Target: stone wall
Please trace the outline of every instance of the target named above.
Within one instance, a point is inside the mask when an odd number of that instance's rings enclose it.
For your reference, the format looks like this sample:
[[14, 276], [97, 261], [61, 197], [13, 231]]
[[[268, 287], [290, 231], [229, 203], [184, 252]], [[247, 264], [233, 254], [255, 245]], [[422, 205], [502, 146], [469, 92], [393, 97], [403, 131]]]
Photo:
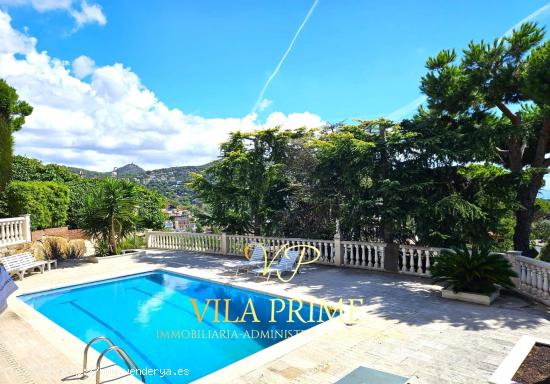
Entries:
[[0, 257], [7, 256], [15, 254], [22, 253], [27, 251], [31, 251], [32, 247], [32, 243], [21, 243], [23, 244], [12, 245], [5, 247], [0, 247]]
[[32, 232], [32, 241], [40, 240], [44, 236], [53, 236], [62, 237], [68, 240], [79, 239], [89, 239], [84, 233], [84, 232], [79, 229], [70, 229], [66, 226], [64, 227], [50, 228], [41, 230], [37, 230]]

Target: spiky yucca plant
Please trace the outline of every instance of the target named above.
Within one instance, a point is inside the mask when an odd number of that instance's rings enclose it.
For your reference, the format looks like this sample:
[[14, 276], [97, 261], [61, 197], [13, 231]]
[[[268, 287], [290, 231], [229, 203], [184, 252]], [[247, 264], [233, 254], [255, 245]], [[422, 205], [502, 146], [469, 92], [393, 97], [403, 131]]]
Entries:
[[442, 282], [446, 288], [452, 289], [455, 293], [459, 291], [475, 293], [489, 294], [493, 292], [497, 289], [496, 284], [509, 289], [513, 287], [512, 277], [517, 277], [517, 275], [512, 269], [509, 263], [502, 255], [490, 252], [486, 249], [474, 248], [470, 251], [467, 247], [448, 250], [443, 250], [430, 270], [432, 277], [435, 282]]

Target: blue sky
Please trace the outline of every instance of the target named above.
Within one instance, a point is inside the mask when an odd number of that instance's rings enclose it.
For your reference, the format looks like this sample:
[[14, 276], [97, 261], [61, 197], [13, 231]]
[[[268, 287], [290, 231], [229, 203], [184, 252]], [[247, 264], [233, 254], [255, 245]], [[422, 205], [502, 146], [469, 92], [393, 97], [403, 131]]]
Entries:
[[[37, 50], [47, 50], [51, 56], [70, 61], [84, 54], [94, 59], [99, 66], [120, 62], [138, 74], [144, 84], [169, 106], [207, 117], [223, 117], [244, 116], [250, 111], [262, 86], [279, 59], [313, 1], [284, 0], [270, 1], [154, 1], [118, 0], [114, 1], [99, 1], [108, 20], [105, 26], [89, 25], [68, 36], [73, 27], [73, 19], [61, 11], [40, 13], [29, 7], [13, 7], [9, 9], [16, 29], [28, 27], [29, 34], [38, 38]], [[386, 115], [419, 96], [419, 79], [425, 72], [424, 65], [426, 58], [444, 48], [465, 46], [469, 40], [490, 39], [499, 36], [524, 17], [545, 5], [548, 1], [409, 1], [321, 0], [275, 80], [266, 93], [266, 98], [274, 102], [263, 112], [278, 111], [286, 113], [305, 111], [313, 112], [330, 121]], [[547, 23], [548, 17], [540, 19]]]
[[[134, 137], [129, 146], [117, 137], [100, 137], [81, 147], [67, 141], [56, 151], [31, 145], [29, 137], [22, 136], [17, 148], [22, 152], [50, 161], [69, 163], [98, 169], [117, 162], [134, 161], [147, 167], [200, 163], [215, 155], [217, 146], [231, 128], [238, 129], [272, 123], [334, 121], [384, 116], [402, 117], [415, 108], [402, 108], [419, 97], [419, 79], [425, 72], [424, 64], [427, 57], [445, 48], [463, 48], [470, 40], [491, 39], [501, 36], [511, 27], [538, 10], [543, 10], [533, 18], [546, 26], [550, 21], [550, 4], [547, 0], [417, 1], [318, 0], [291, 50], [266, 90], [262, 107], [251, 113], [260, 91], [278, 63], [314, 1], [293, 0], [195, 1], [90, 0], [86, 2], [67, 0], [0, 0], [0, 10], [10, 17], [10, 28], [27, 38], [34, 38], [34, 52], [47, 51], [48, 60], [58, 60], [70, 71], [67, 75], [82, 83], [73, 86], [80, 89], [93, 82], [92, 90], [83, 90], [87, 95], [103, 93], [113, 105], [122, 91], [137, 90], [141, 101], [131, 100], [132, 106], [146, 103], [142, 100], [153, 94], [154, 100], [146, 108], [160, 108], [159, 119], [165, 119], [163, 107], [184, 117], [163, 135], [190, 143], [181, 154], [164, 144], [161, 152], [150, 144], [162, 141], [153, 134], [144, 142]], [[34, 104], [44, 102], [51, 109], [44, 109], [28, 129], [33, 138], [41, 137], [37, 127], [49, 115], [61, 113], [60, 103], [34, 99]], [[76, 76], [73, 61], [82, 56], [89, 58], [89, 69]], [[103, 116], [99, 107], [82, 114], [95, 120]], [[54, 83], [65, 93], [64, 84], [71, 81], [60, 77]], [[196, 123], [185, 138], [175, 132]], [[204, 149], [194, 138], [200, 137], [214, 146]], [[85, 118], [71, 115], [66, 120], [78, 123]], [[118, 132], [118, 136], [129, 137], [129, 129]], [[27, 83], [20, 79], [14, 81], [27, 90]], [[135, 82], [118, 90], [117, 85], [127, 84], [128, 78]], [[88, 126], [90, 130], [101, 130], [95, 122]], [[76, 105], [68, 109], [73, 112], [83, 108]], [[49, 127], [45, 132], [54, 133], [57, 128]], [[168, 159], [163, 159], [162, 151], [169, 154]], [[109, 133], [117, 129], [115, 123]]]

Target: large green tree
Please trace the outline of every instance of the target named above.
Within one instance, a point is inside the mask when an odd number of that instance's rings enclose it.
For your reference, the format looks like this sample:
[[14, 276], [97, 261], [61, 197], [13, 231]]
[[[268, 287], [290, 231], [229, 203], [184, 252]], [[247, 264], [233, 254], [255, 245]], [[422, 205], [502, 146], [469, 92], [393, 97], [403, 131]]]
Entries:
[[14, 140], [13, 133], [21, 129], [25, 121], [25, 117], [29, 116], [32, 112], [32, 107], [24, 101], [19, 100], [19, 97], [15, 89], [8, 85], [5, 80], [0, 79], [0, 194], [4, 189], [11, 179], [12, 173], [13, 149]]
[[289, 175], [285, 171], [290, 149], [289, 142], [303, 135], [301, 130], [294, 132], [274, 128], [249, 133], [237, 132], [232, 133], [230, 139], [221, 145], [221, 158], [201, 174], [193, 173], [189, 185], [197, 194], [201, 201], [207, 205], [208, 209], [201, 217], [204, 222], [232, 233], [253, 233], [259, 235], [270, 235], [278, 232], [282, 212], [288, 208], [287, 201], [292, 192], [292, 185]]
[[343, 236], [352, 239], [375, 239], [380, 238], [390, 243], [406, 236], [407, 210], [413, 203], [414, 197], [421, 187], [414, 179], [410, 158], [406, 156], [408, 142], [414, 135], [403, 132], [397, 124], [387, 120], [358, 121], [358, 124], [337, 126], [326, 129], [314, 141], [312, 146], [319, 163], [314, 173], [319, 181], [317, 191], [318, 201], [329, 199], [336, 218], [340, 219]]
[[444, 50], [427, 61], [428, 74], [422, 78], [421, 89], [428, 97], [427, 108], [422, 108], [415, 120], [417, 127], [430, 142], [432, 152], [445, 161], [459, 163], [478, 161], [489, 161], [500, 165], [511, 172], [516, 192], [516, 200], [519, 204], [515, 212], [514, 246], [516, 250], [528, 251], [531, 226], [536, 210], [535, 201], [550, 163], [550, 159], [546, 156], [550, 151], [550, 41], [544, 41], [544, 30], [532, 23], [526, 23], [509, 35], [489, 43], [482, 41], [478, 43], [473, 42], [464, 50], [460, 60], [454, 50]]

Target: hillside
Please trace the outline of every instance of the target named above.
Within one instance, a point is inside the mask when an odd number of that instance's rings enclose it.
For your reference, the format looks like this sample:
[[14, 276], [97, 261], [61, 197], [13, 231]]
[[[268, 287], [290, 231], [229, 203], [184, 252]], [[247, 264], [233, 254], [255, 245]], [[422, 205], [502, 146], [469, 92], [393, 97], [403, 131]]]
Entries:
[[131, 163], [123, 166], [117, 169], [117, 174], [118, 176], [137, 175], [145, 173], [146, 171], [142, 168], [135, 164]]
[[[125, 178], [145, 186], [160, 193], [168, 199], [170, 203], [183, 205], [187, 205], [195, 203], [195, 197], [192, 191], [187, 188], [185, 184], [188, 180], [191, 172], [200, 172], [209, 167], [212, 163], [196, 166], [183, 166], [164, 168], [147, 171], [135, 164], [128, 164], [118, 168], [117, 173], [117, 178]], [[112, 171], [103, 172], [91, 171], [85, 169], [73, 167], [67, 167], [71, 172], [82, 175], [87, 178], [111, 176]]]

